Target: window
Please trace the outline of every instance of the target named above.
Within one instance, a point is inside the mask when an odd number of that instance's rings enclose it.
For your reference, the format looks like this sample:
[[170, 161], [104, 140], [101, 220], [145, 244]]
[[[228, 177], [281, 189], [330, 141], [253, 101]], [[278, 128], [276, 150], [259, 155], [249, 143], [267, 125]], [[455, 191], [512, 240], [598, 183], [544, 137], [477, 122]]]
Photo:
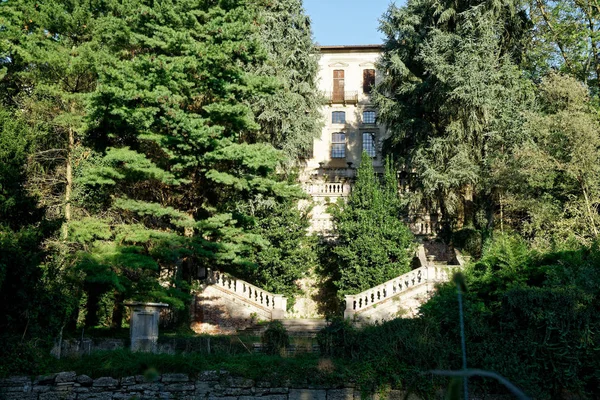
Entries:
[[332, 114], [332, 123], [335, 124], [345, 124], [345, 112], [343, 111], [333, 111]]
[[332, 134], [331, 157], [332, 158], [345, 158], [345, 151], [346, 147], [345, 138], [345, 133], [341, 132], [337, 132]]
[[367, 69], [363, 70], [363, 92], [366, 94], [370, 94], [373, 86], [374, 86], [375, 82], [375, 70], [373, 69]]
[[363, 123], [368, 124], [374, 124], [375, 122], [375, 115], [376, 117], [375, 111], [364, 111], [363, 114]]
[[363, 151], [367, 153], [371, 158], [375, 158], [376, 156], [375, 139], [375, 135], [374, 133], [364, 132], [362, 135]]
[[344, 70], [333, 70], [333, 88], [332, 101], [335, 103], [343, 102], [344, 100], [345, 81], [344, 78], [345, 75]]

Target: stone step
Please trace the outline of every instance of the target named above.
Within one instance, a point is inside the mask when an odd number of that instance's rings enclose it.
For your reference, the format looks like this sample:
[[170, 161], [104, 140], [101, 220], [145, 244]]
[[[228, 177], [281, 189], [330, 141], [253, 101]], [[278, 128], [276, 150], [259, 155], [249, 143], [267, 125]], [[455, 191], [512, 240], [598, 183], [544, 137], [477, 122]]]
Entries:
[[[280, 321], [290, 336], [297, 337], [315, 337], [318, 332], [329, 324], [325, 319], [285, 319]], [[247, 328], [238, 331], [238, 334], [254, 336], [261, 336], [268, 327], [268, 324], [264, 323], [265, 324], [255, 324]]]

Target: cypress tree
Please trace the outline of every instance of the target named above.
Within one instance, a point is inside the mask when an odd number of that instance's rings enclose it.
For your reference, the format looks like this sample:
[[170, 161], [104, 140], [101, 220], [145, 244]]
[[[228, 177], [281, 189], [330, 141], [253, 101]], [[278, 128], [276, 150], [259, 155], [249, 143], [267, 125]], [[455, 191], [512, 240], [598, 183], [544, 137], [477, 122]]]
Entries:
[[355, 294], [409, 271], [413, 248], [413, 236], [400, 217], [402, 205], [398, 195], [397, 182], [389, 158], [386, 162], [385, 174], [381, 183], [376, 176], [372, 164], [372, 159], [364, 152], [357, 173], [357, 178], [346, 204], [340, 204], [333, 210], [334, 230], [338, 235], [337, 239], [332, 245], [333, 263], [336, 267], [334, 280], [340, 297], [349, 294]]

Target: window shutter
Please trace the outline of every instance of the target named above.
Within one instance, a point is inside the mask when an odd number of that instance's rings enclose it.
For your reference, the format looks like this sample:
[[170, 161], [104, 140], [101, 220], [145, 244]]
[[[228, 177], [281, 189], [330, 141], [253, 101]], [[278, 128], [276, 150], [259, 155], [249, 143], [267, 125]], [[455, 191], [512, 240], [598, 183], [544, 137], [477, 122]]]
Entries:
[[375, 70], [373, 69], [366, 69], [364, 70], [363, 71], [363, 92], [367, 94], [370, 94], [373, 86], [375, 83]]

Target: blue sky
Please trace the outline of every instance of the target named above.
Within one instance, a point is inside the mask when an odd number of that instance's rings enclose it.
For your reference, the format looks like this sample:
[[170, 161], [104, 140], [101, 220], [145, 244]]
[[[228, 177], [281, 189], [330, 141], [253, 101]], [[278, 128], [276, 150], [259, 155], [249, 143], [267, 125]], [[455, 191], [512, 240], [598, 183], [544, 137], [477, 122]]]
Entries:
[[403, 0], [303, 0], [305, 10], [311, 18], [314, 38], [319, 45], [377, 44], [382, 42], [382, 34], [378, 31], [379, 20], [392, 1], [398, 5], [402, 4]]

